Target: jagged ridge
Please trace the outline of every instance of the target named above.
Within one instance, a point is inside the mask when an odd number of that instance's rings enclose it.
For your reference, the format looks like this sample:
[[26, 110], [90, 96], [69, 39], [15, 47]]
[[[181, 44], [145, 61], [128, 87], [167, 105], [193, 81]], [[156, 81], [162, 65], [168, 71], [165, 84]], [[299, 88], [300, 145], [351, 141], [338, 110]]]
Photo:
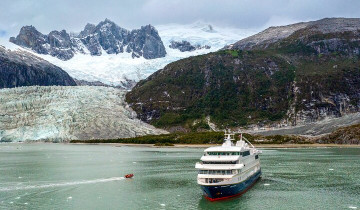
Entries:
[[106, 19], [97, 25], [87, 24], [84, 29], [77, 35], [67, 33], [65, 30], [59, 31], [52, 31], [47, 35], [42, 34], [33, 26], [26, 26], [22, 27], [17, 37], [11, 37], [9, 41], [23, 47], [29, 48], [40, 54], [49, 54], [62, 60], [68, 60], [72, 58], [75, 53], [90, 54], [96, 56], [102, 55], [103, 50], [110, 54], [116, 54], [125, 52], [132, 53], [132, 57], [143, 57], [146, 59], [151, 59], [163, 57], [166, 55], [166, 51], [162, 41], [156, 29], [152, 25], [143, 26], [139, 29], [129, 31], [120, 27], [108, 19]]

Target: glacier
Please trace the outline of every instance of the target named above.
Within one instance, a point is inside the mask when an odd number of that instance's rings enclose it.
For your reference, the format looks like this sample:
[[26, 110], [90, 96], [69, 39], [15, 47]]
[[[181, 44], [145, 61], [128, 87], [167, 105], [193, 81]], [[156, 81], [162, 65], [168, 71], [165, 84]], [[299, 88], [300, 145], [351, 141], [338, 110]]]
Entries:
[[0, 89], [0, 142], [35, 141], [50, 141], [61, 142], [76, 139], [102, 139], [131, 137], [150, 134], [162, 134], [168, 132], [156, 128], [137, 119], [136, 114], [127, 104], [124, 100], [125, 90], [109, 87], [87, 86], [32, 86], [6, 89]]

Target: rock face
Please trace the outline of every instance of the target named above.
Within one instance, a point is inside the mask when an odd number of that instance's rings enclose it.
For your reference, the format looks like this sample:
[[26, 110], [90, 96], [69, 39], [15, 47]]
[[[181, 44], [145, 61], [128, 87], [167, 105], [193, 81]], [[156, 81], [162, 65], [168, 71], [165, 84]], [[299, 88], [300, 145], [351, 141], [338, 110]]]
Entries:
[[0, 46], [0, 88], [8, 88], [24, 86], [30, 86], [34, 85], [47, 86], [55, 85], [68, 86], [75, 86], [76, 84], [74, 80], [64, 71], [60, 68], [42, 59], [24, 51], [19, 50], [15, 51], [6, 50], [4, 47]]
[[295, 31], [285, 38], [267, 37], [271, 42], [265, 41], [254, 45], [243, 42], [245, 46], [254, 46], [249, 50], [242, 50], [247, 48], [233, 46], [233, 50], [225, 50], [200, 56], [184, 59], [170, 64], [139, 83], [127, 95], [127, 100], [142, 120], [149, 122], [160, 127], [179, 126], [185, 126], [208, 117], [220, 128], [243, 126], [272, 127], [282, 127], [302, 125], [328, 118], [341, 116], [360, 111], [360, 36], [359, 19], [327, 19], [318, 21], [323, 24], [316, 29], [315, 24], [308, 28], [302, 23], [293, 25]]
[[175, 41], [171, 41], [171, 44], [168, 46], [173, 49], [177, 49], [181, 51], [181, 52], [192, 51], [199, 49], [204, 49], [202, 48], [209, 49], [212, 47], [207, 45], [202, 46], [200, 45], [196, 45], [194, 46], [190, 44], [190, 42], [184, 40], [180, 42]]
[[273, 43], [284, 39], [294, 34], [295, 32], [307, 34], [311, 34], [312, 33], [317, 34], [321, 33], [322, 34], [337, 33], [346, 31], [351, 32], [355, 32], [360, 30], [360, 18], [326, 18], [317, 21], [305, 22], [298, 23], [290, 25], [274, 27], [271, 27], [259, 33], [249, 37], [241, 40], [231, 45], [224, 47], [227, 49], [246, 49], [244, 50], [253, 49], [261, 49], [266, 48]]
[[165, 131], [157, 129], [152, 126], [142, 122], [136, 118], [136, 114], [132, 111], [124, 101], [124, 95], [126, 91], [114, 88], [104, 87], [85, 86], [67, 87], [45, 87], [34, 86], [28, 87], [5, 89], [0, 90], [0, 141], [30, 141], [34, 140], [51, 141], [67, 141], [73, 139], [102, 139], [132, 137], [140, 135], [166, 133]]
[[165, 47], [156, 29], [150, 25], [144, 26], [139, 29], [129, 31], [120, 27], [108, 19], [106, 19], [97, 25], [87, 24], [84, 29], [77, 35], [68, 34], [65, 30], [59, 31], [53, 31], [46, 35], [43, 34], [36, 30], [35, 26], [26, 26], [22, 27], [18, 36], [10, 38], [10, 42], [23, 47], [29, 48], [38, 53], [43, 54], [49, 54], [62, 60], [69, 60], [77, 53], [90, 54], [96, 56], [102, 55], [103, 50], [109, 54], [116, 54], [125, 52], [132, 53], [132, 57], [143, 57], [146, 59], [151, 59], [163, 57], [166, 55]]

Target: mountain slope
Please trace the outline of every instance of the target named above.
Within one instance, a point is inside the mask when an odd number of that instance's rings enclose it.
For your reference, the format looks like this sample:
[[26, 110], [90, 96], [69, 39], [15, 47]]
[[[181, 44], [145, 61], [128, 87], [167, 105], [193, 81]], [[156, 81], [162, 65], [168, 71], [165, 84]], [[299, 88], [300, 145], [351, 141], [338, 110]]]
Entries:
[[135, 114], [124, 101], [124, 97], [125, 91], [113, 88], [81, 86], [73, 87], [45, 87], [34, 86], [28, 87], [5, 89], [0, 90], [0, 141], [30, 141], [34, 140], [63, 141], [67, 141], [73, 139], [96, 139], [119, 138], [132, 137], [140, 135], [153, 134], [161, 134], [166, 132], [155, 128], [135, 118]]
[[348, 113], [360, 111], [360, 72], [359, 68], [360, 28], [353, 20], [343, 21], [338, 25], [338, 19], [333, 19], [333, 23], [343, 31], [327, 31], [303, 28], [297, 30], [289, 36], [272, 43], [255, 47], [251, 50], [226, 50], [181, 60], [170, 64], [139, 83], [127, 95], [127, 100], [141, 119], [160, 127], [184, 126], [190, 128], [194, 126], [199, 122], [203, 124], [208, 116], [219, 128], [259, 124], [275, 124], [279, 126], [299, 125], [320, 120], [329, 117], [338, 117]]
[[76, 84], [74, 80], [64, 71], [60, 68], [42, 59], [24, 51], [18, 50], [15, 51], [7, 50], [4, 47], [0, 46], [0, 88], [7, 88], [23, 86], [41, 85], [42, 86], [58, 85], [65, 86], [75, 86]]
[[303, 31], [307, 31], [307, 33], [315, 33], [328, 34], [342, 32], [347, 31], [351, 32], [355, 32], [359, 30], [360, 26], [360, 18], [327, 18], [319, 20], [307, 22], [303, 22], [284, 26], [271, 27], [261, 32], [241, 40], [224, 48], [231, 49], [240, 49], [244, 50], [255, 49], [263, 49], [268, 47], [272, 44], [283, 39], [287, 38], [292, 35], [296, 32]]

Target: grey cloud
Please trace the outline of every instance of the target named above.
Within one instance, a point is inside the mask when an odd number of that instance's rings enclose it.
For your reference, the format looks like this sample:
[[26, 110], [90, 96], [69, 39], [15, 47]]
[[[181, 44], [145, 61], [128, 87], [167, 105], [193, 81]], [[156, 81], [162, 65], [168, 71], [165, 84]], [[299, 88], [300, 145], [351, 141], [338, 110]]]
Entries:
[[60, 1], [56, 0], [2, 0], [0, 3], [0, 29], [8, 32], [7, 34], [13, 36], [17, 34], [22, 25], [33, 25], [45, 34], [54, 29], [58, 30], [65, 29], [69, 31], [80, 31], [88, 22], [93, 23], [97, 23], [105, 18], [109, 18], [121, 26], [129, 29], [136, 28], [149, 23], [154, 25], [172, 23], [186, 24], [201, 20], [219, 25], [232, 26], [242, 28], [254, 28], [258, 29], [274, 25], [279, 25], [292, 23], [296, 22], [320, 19], [326, 17], [360, 17], [360, 1], [356, 0], [238, 0], [130, 0], [126, 1], [112, 0], [64, 0]]

